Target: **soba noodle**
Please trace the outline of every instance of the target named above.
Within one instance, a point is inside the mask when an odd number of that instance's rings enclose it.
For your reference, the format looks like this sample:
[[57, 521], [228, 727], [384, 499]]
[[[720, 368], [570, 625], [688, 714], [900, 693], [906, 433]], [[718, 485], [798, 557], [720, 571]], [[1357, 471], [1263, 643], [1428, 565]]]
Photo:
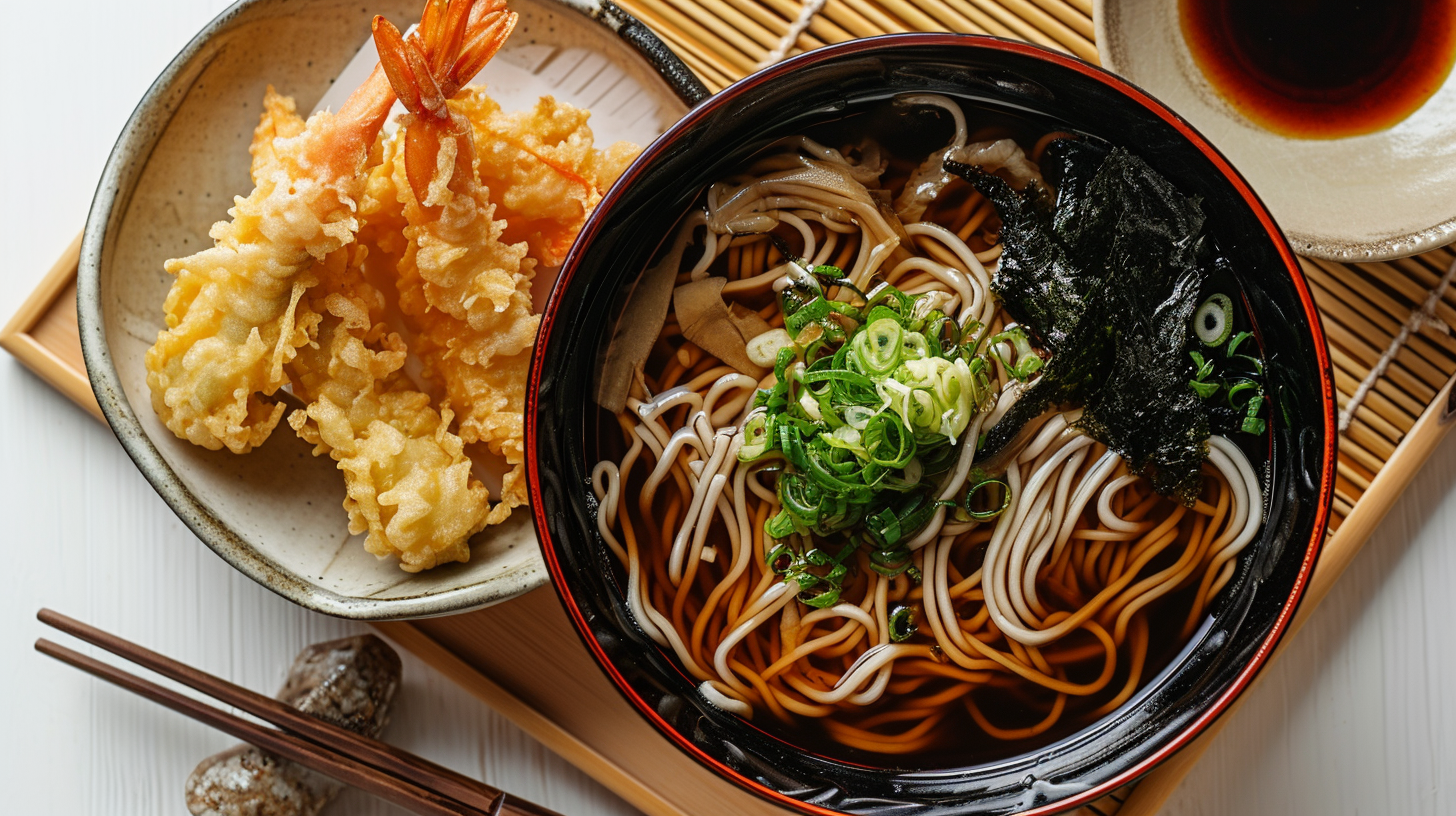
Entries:
[[[676, 315], [671, 313], [617, 423], [623, 452], [598, 463], [592, 473], [599, 534], [625, 570], [627, 603], [643, 632], [680, 661], [709, 703], [734, 714], [795, 724], [817, 720], [824, 734], [847, 747], [882, 754], [911, 754], [963, 736], [967, 716], [991, 740], [1024, 740], [1046, 733], [1074, 712], [1085, 721], [1126, 703], [1168, 650], [1151, 654], [1156, 631], [1180, 642], [1191, 636], [1262, 523], [1259, 478], [1238, 445], [1216, 434], [1209, 440], [1202, 492], [1190, 507], [1158, 494], [1115, 453], [1077, 429], [1077, 410], [1049, 415], [996, 463], [1005, 496], [1001, 512], [983, 520], [940, 506], [906, 543], [909, 564], [896, 575], [877, 569], [865, 547], [850, 554], [838, 601], [819, 609], [802, 602], [800, 585], [775, 571], [765, 525], [780, 509], [775, 483], [781, 462], [738, 460], [756, 391], [774, 382], [743, 374], [685, 339]], [[702, 254], [679, 271], [678, 284], [724, 275], [723, 299], [747, 306], [776, 328], [784, 319], [771, 300], [793, 271], [781, 248], [791, 245], [802, 267], [834, 265], [862, 292], [883, 281], [912, 296], [931, 294], [944, 314], [998, 336], [1010, 320], [999, 308], [988, 269], [1000, 255], [990, 202], [939, 169], [942, 152], [911, 172], [892, 216], [880, 186], [883, 166], [872, 143], [845, 154], [800, 137], [780, 144], [742, 173], [708, 189], [704, 207], [681, 223], [679, 243], [701, 247]], [[948, 467], [936, 477], [934, 499], [956, 502], [981, 475], [975, 441], [1007, 412], [1024, 388], [1013, 372], [1028, 350], [1004, 339], [988, 352], [990, 395], [972, 416]], [[972, 143], [958, 105], [942, 98], [917, 99], [952, 112], [957, 129], [948, 150], [1024, 180], [1036, 167], [1010, 140]], [[1031, 151], [1036, 158], [1053, 133]]]

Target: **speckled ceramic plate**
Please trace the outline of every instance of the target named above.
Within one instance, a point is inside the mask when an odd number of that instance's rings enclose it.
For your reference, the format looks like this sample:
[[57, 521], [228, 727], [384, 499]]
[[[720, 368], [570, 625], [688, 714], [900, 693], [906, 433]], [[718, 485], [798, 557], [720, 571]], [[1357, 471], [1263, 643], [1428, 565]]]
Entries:
[[1096, 39], [1102, 66], [1131, 80], [1181, 114], [1231, 160], [1269, 208], [1298, 253], [1342, 261], [1378, 260], [1406, 256], [1456, 241], [1456, 82], [1449, 76], [1443, 87], [1406, 119], [1385, 130], [1349, 138], [1308, 140], [1285, 137], [1253, 124], [1218, 95], [1196, 65], [1180, 30], [1178, 0], [1094, 0]]
[[[528, 513], [518, 512], [505, 524], [476, 536], [469, 561], [410, 576], [392, 560], [375, 559], [347, 532], [342, 480], [330, 458], [313, 458], [308, 447], [283, 426], [259, 449], [245, 456], [208, 451], [176, 439], [151, 410], [142, 358], [163, 325], [161, 305], [171, 283], [162, 262], [206, 246], [209, 225], [226, 217], [233, 196], [250, 190], [248, 144], [269, 82], [310, 110], [369, 37], [371, 16], [379, 12], [402, 26], [419, 17], [421, 0], [246, 0], [229, 8], [194, 38], [151, 87], [125, 127], [106, 166], [86, 225], [78, 281], [79, 325], [87, 368], [100, 405], [118, 438], [149, 481], [189, 527], [221, 557], [255, 580], [303, 606], [334, 615], [363, 619], [390, 619], [455, 613], [513, 597], [548, 580]], [[598, 140], [628, 139], [646, 145], [706, 93], [699, 82], [646, 28], [606, 0], [512, 0], [522, 19], [507, 45], [480, 77], [510, 110], [548, 92], [593, 110]]]

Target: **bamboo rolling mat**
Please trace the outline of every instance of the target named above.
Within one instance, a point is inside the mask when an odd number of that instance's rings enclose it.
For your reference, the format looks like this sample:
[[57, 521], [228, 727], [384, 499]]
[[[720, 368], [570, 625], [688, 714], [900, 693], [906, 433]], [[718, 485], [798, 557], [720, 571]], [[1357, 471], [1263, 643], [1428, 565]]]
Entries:
[[[1452, 377], [1456, 372], [1456, 294], [1446, 286], [1454, 255], [1446, 248], [1396, 262], [1354, 265], [1308, 260], [1302, 262], [1325, 321], [1341, 410], [1354, 409], [1340, 440], [1331, 534], [1289, 636], [1297, 632], [1450, 426]], [[655, 733], [613, 689], [581, 645], [549, 587], [476, 613], [408, 623], [379, 624], [381, 631], [428, 662], [594, 778], [651, 816], [784, 813], [707, 772]], [[1096, 62], [1090, 0], [813, 0], [803, 6], [796, 0], [619, 0], [620, 5], [650, 25], [714, 91], [782, 56], [857, 37], [904, 31], [959, 31], [1025, 39]], [[81, 359], [76, 320], [74, 285], [79, 237], [0, 334], [0, 345], [94, 416], [100, 417]], [[1076, 811], [1077, 816], [1150, 816], [1157, 811], [1228, 719], [1226, 714], [1194, 742], [1137, 783]]]

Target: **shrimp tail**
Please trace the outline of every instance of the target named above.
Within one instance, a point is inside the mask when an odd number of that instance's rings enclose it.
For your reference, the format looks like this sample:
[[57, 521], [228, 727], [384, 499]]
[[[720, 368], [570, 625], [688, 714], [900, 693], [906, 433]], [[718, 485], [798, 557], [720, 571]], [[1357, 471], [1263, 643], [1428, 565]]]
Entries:
[[471, 80], [498, 51], [517, 23], [518, 15], [507, 9], [503, 0], [452, 0], [431, 0], [425, 11], [417, 34], [407, 39], [384, 17], [375, 17], [372, 29], [382, 68], [405, 108], [417, 116], [445, 120], [450, 118], [444, 102]]
[[496, 54], [513, 31], [519, 19], [517, 14], [506, 10], [504, 2], [489, 2], [477, 4], [477, 15], [473, 15], [460, 56], [457, 60], [443, 88], [447, 97], [454, 97]]

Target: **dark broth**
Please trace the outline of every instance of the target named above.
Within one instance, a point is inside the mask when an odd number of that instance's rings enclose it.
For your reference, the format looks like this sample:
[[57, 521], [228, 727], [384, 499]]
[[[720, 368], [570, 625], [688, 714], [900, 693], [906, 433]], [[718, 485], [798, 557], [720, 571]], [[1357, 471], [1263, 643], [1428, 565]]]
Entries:
[[[848, 763], [881, 768], [950, 768], [989, 764], [1042, 748], [1084, 729], [1098, 719], [1092, 712], [1111, 695], [1106, 692], [1084, 698], [1070, 697], [1064, 714], [1052, 728], [1031, 738], [1007, 741], [988, 736], [959, 702], [946, 707], [949, 737], [916, 754], [887, 755], [851, 748], [829, 737], [818, 719], [804, 717], [787, 726], [763, 711], [749, 723], [753, 726], [802, 750]], [[937, 108], [900, 109], [889, 104], [878, 104], [808, 130], [807, 135], [826, 146], [847, 149], [866, 135], [897, 148], [883, 177], [886, 186], [895, 191], [927, 154], [947, 144], [954, 130], [949, 115]], [[1138, 684], [1140, 689], [1167, 668], [1187, 643], [1178, 636], [1195, 587], [1190, 587], [1157, 599], [1151, 606], [1149, 647]], [[1072, 134], [1061, 123], [1011, 114], [989, 114], [982, 103], [959, 99], [967, 114], [971, 140], [1013, 138], [1029, 152], [1048, 133]], [[1042, 719], [1056, 695], [1030, 683], [1011, 689], [984, 688], [975, 692], [977, 701], [997, 725], [1004, 728], [1027, 727]], [[603, 459], [620, 460], [626, 449], [616, 418], [603, 409], [597, 409], [589, 431], [596, 445], [587, 447], [590, 464]], [[1204, 296], [1219, 291], [1235, 296], [1233, 331], [1251, 330], [1253, 326], [1240, 298], [1238, 282], [1219, 274], [1209, 280]], [[1214, 427], [1239, 443], [1258, 473], [1269, 458], [1266, 441], [1230, 432], [1232, 428]], [[1084, 683], [1098, 676], [1101, 660], [1075, 666], [1067, 679]], [[638, 495], [645, 478], [640, 466], [624, 487], [623, 496]], [[1149, 574], [1168, 567], [1177, 557], [1172, 551], [1161, 554], [1144, 570]], [[957, 179], [942, 194], [951, 200], [971, 193], [970, 186]], [[1128, 665], [1121, 659], [1108, 689], [1120, 689], [1127, 679]], [[707, 541], [725, 552], [732, 546], [721, 530], [715, 528]], [[1088, 646], [1095, 641], [1086, 632], [1068, 636], [1068, 647]], [[942, 690], [950, 683], [933, 681], [913, 693], [928, 696]], [[647, 362], [647, 370], [660, 370], [668, 360], [657, 354]], [[667, 414], [669, 425], [682, 424], [686, 408]], [[624, 598], [627, 584], [624, 570], [614, 572]], [[714, 274], [723, 274], [722, 261], [711, 268]], [[922, 633], [911, 642], [934, 641]], [[1209, 610], [1216, 614], [1221, 604], [1215, 599]], [[871, 705], [862, 712], [871, 715], [880, 709]], [[993, 218], [989, 228], [994, 231], [999, 222]]]
[[1389, 128], [1422, 106], [1445, 82], [1456, 54], [1456, 0], [1179, 0], [1180, 18], [1184, 37], [1196, 62], [1218, 93], [1245, 117], [1272, 131], [1301, 138], [1342, 138]]

